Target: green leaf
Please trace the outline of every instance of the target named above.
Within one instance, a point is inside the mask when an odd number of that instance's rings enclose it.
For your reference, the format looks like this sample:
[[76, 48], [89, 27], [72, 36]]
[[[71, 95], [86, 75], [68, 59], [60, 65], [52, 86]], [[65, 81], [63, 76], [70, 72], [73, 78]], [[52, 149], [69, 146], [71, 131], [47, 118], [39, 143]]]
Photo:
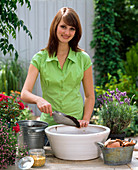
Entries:
[[1, 42], [0, 48], [1, 52], [5, 55], [14, 51], [16, 56], [16, 51], [13, 44], [12, 44], [13, 46], [10, 45], [9, 40], [9, 36], [12, 36], [13, 39], [16, 39], [16, 30], [17, 28], [19, 32], [20, 31], [20, 27], [23, 27], [23, 29], [30, 38], [32, 39], [32, 37], [31, 33], [26, 26], [25, 26], [23, 21], [18, 18], [16, 9], [17, 11], [18, 4], [22, 5], [21, 6], [26, 3], [27, 4], [27, 8], [31, 9], [30, 1], [29, 0], [25, 0], [25, 3], [24, 0], [9, 0], [11, 1], [5, 0], [1, 0], [0, 3], [0, 33], [1, 37], [0, 38], [0, 42], [4, 41], [4, 46]]

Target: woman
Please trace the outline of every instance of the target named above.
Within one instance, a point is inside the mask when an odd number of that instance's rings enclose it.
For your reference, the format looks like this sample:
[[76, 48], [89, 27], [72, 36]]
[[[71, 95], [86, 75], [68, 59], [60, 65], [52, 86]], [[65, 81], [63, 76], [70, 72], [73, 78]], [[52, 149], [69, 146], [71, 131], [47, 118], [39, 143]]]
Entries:
[[[29, 67], [28, 74], [23, 88], [21, 93], [21, 97], [24, 102], [37, 104], [37, 106], [42, 113], [40, 119], [42, 121], [46, 121], [50, 125], [56, 124], [53, 119], [52, 115], [52, 111], [56, 110], [74, 117], [78, 119], [80, 123], [80, 127], [87, 127], [89, 123], [94, 106], [95, 101], [93, 84], [92, 73], [92, 64], [90, 58], [87, 53], [78, 47], [78, 43], [81, 37], [82, 33], [80, 21], [78, 16], [74, 10], [70, 8], [62, 7], [58, 12], [54, 18], [51, 25], [50, 30], [50, 34], [49, 41], [47, 47], [39, 52], [33, 56], [31, 63]], [[42, 97], [32, 94], [32, 91], [38, 75], [40, 73], [41, 86], [42, 90]], [[80, 93], [80, 89], [81, 81], [83, 82], [84, 91], [85, 95], [85, 102], [83, 107], [83, 102], [82, 97]]]

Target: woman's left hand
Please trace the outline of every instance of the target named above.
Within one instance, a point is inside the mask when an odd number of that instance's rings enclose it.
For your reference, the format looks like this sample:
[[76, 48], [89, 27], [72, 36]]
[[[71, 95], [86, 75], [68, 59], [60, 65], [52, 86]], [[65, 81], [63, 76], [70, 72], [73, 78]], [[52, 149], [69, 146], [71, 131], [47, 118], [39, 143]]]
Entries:
[[80, 127], [87, 127], [89, 123], [89, 121], [85, 120], [78, 120], [80, 124]]

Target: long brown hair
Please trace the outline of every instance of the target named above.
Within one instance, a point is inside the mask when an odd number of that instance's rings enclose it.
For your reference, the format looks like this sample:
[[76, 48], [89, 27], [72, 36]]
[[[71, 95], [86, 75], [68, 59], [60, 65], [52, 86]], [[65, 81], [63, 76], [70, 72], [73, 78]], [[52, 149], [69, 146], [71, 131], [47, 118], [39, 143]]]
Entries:
[[69, 45], [72, 49], [72, 50], [76, 52], [82, 50], [78, 47], [78, 43], [80, 39], [82, 34], [82, 30], [79, 17], [75, 11], [72, 8], [64, 7], [60, 9], [54, 18], [51, 24], [50, 31], [50, 35], [47, 47], [44, 49], [47, 49], [50, 57], [55, 53], [53, 52], [57, 53], [58, 44], [58, 40], [56, 32], [57, 32], [57, 27], [62, 18], [63, 18], [63, 20], [67, 25], [75, 27], [75, 29], [76, 31], [74, 36], [73, 39], [70, 40]]

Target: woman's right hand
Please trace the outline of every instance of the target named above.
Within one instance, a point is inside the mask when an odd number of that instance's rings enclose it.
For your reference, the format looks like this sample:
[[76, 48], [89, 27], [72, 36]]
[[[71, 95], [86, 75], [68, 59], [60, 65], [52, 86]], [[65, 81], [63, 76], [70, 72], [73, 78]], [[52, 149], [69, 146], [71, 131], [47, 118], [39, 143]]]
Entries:
[[37, 106], [40, 111], [48, 114], [49, 113], [51, 117], [52, 115], [52, 108], [51, 104], [41, 97], [39, 99], [38, 97], [37, 103], [36, 101]]

